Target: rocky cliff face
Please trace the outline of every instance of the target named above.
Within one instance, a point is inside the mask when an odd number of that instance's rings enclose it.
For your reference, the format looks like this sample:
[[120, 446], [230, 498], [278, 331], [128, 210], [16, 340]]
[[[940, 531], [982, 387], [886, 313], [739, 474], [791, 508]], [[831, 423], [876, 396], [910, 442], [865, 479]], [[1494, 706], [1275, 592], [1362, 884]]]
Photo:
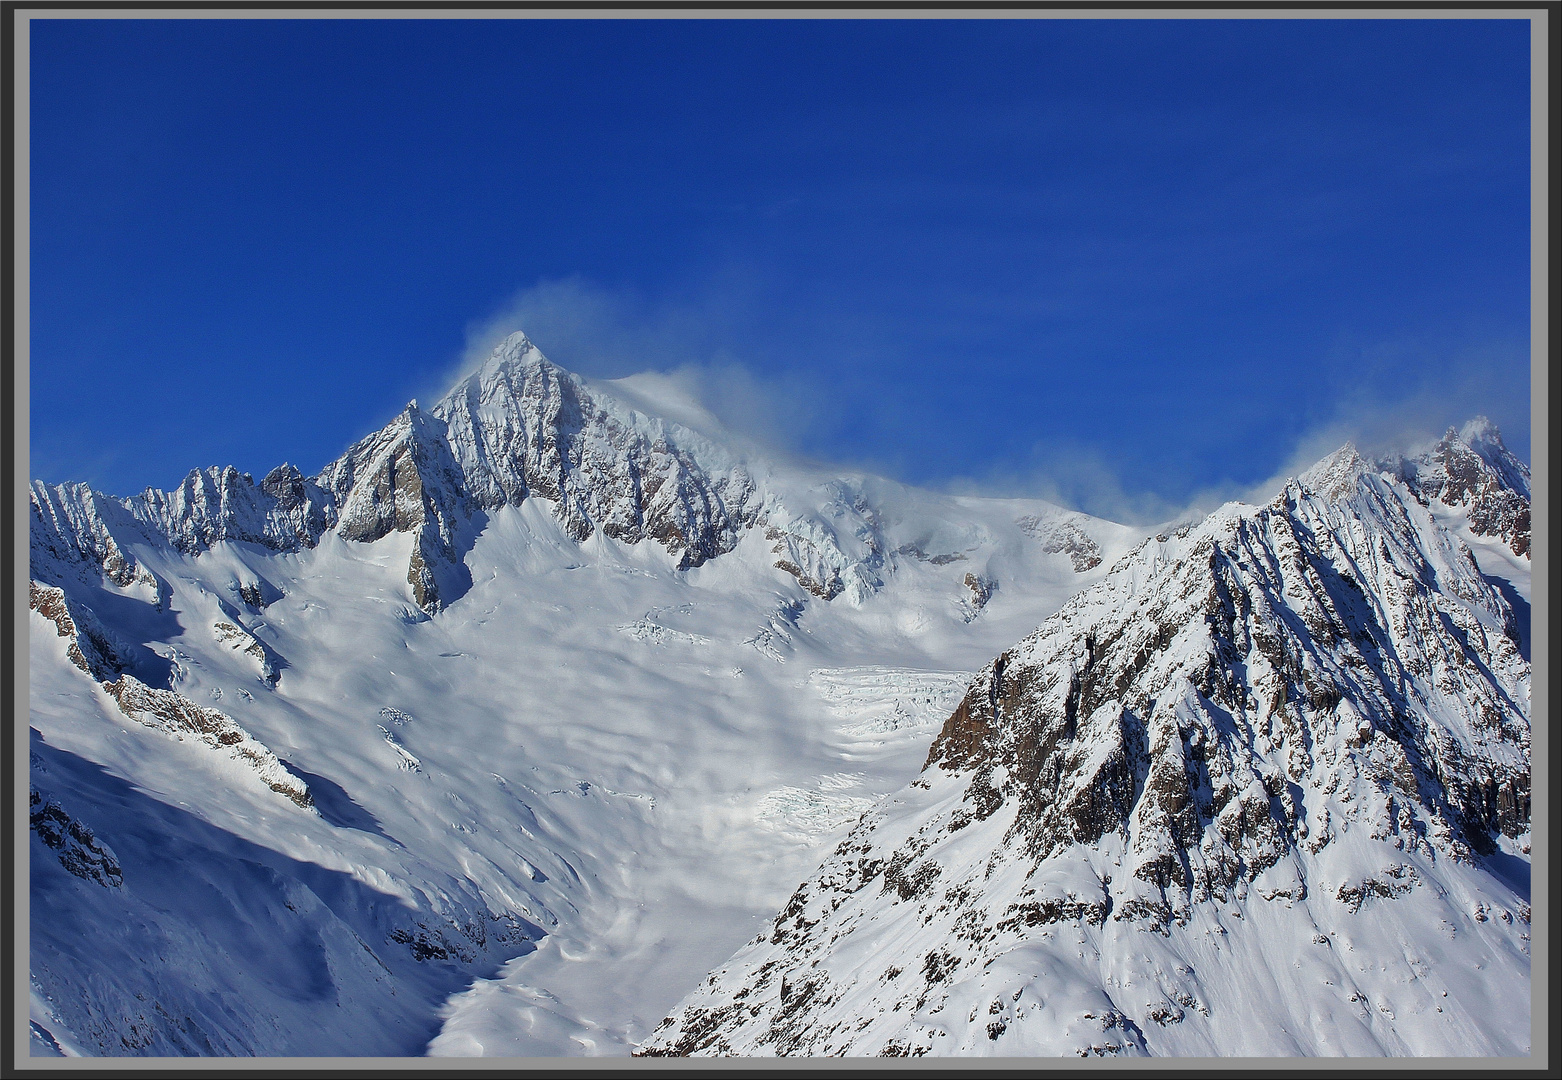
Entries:
[[690, 430], [634, 411], [593, 394], [579, 378], [550, 363], [524, 335], [516, 333], [502, 343], [483, 367], [457, 385], [432, 411], [448, 424], [451, 446], [462, 470], [466, 491], [474, 506], [489, 510], [537, 495], [553, 502], [555, 513], [575, 540], [585, 540], [596, 529], [630, 545], [649, 538], [680, 557], [680, 566], [692, 567], [734, 548], [742, 531], [755, 522], [759, 509], [756, 487], [746, 469]]
[[335, 526], [342, 539], [370, 543], [396, 531], [414, 534], [407, 578], [415, 602], [426, 611], [437, 611], [469, 584], [459, 579], [460, 559], [459, 540], [471, 516], [471, 505], [465, 494], [462, 475], [447, 440], [445, 422], [420, 410], [414, 401], [389, 425], [359, 442], [323, 470], [315, 482], [330, 495], [335, 511]]
[[638, 1052], [645, 1055], [1528, 1053], [1529, 663], [1519, 654], [1517, 617], [1462, 543], [1435, 522], [1425, 502], [1494, 507], [1527, 496], [1527, 478], [1453, 434], [1424, 460], [1379, 470], [1346, 446], [1260, 508], [1229, 506], [1196, 527], [1147, 542], [980, 674], [931, 747], [922, 777], [869, 813], [763, 933], [685, 1000]]
[[58, 564], [123, 585], [151, 577], [125, 550], [137, 543], [165, 543], [185, 554], [197, 554], [222, 541], [254, 543], [278, 552], [313, 547], [328, 529], [352, 541], [371, 542], [393, 532], [414, 534], [407, 580], [417, 604], [432, 613], [456, 599], [470, 584], [461, 562], [486, 513], [540, 496], [571, 537], [583, 542], [597, 531], [627, 544], [652, 541], [677, 556], [680, 568], [692, 568], [733, 549], [749, 528], [763, 524], [775, 545], [777, 564], [822, 598], [850, 589], [856, 599], [882, 582], [871, 572], [854, 572], [858, 559], [842, 551], [830, 524], [786, 509], [777, 496], [763, 492], [743, 462], [695, 431], [636, 411], [551, 363], [519, 332], [501, 344], [485, 364], [426, 411], [413, 403], [386, 427], [360, 441], [311, 479], [284, 463], [258, 483], [231, 467], [192, 471], [178, 489], [116, 500], [80, 484], [32, 486], [34, 576], [47, 581]]
[[1425, 506], [1434, 500], [1446, 507], [1464, 509], [1473, 534], [1500, 539], [1517, 555], [1528, 557], [1530, 542], [1530, 514], [1531, 480], [1529, 468], [1506, 448], [1496, 427], [1481, 416], [1458, 430], [1450, 428], [1436, 446], [1421, 455], [1385, 463], [1385, 467], [1396, 473]]

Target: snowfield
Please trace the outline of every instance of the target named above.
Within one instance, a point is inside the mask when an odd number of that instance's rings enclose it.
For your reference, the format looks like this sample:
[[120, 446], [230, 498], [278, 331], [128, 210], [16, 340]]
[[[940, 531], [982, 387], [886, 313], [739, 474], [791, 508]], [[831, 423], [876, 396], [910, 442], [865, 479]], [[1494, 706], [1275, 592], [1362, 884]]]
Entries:
[[[486, 510], [463, 558], [468, 591], [429, 612], [407, 570], [419, 547], [412, 528], [357, 542], [325, 528], [312, 546], [265, 543], [276, 527], [181, 548], [100, 495], [86, 503], [108, 525], [88, 544], [89, 561], [35, 517], [34, 577], [60, 587], [77, 621], [103, 624], [124, 675], [230, 719], [309, 793], [304, 807], [271, 790], [256, 764], [171, 722], [137, 723], [68, 653], [74, 639], [38, 610], [31, 614], [32, 779], [115, 852], [124, 876], [113, 888], [73, 875], [35, 835], [31, 974], [39, 1029], [82, 1054], [627, 1055], [689, 988], [751, 936], [866, 808], [914, 775], [968, 673], [1106, 569], [1079, 572], [1014, 522], [1025, 517], [1083, 520], [1107, 554], [1124, 551], [1140, 534], [1033, 501], [963, 499], [927, 494], [869, 478], [824, 478], [760, 462], [776, 519], [858, 580], [867, 574], [843, 554], [866, 506], [875, 514], [876, 586], [823, 599], [800, 582], [761, 525], [746, 529], [730, 551], [694, 567], [656, 541], [574, 536], [556, 501], [540, 495]], [[975, 616], [964, 577], [972, 568], [1003, 583]], [[55, 488], [39, 501], [90, 519]]]
[[[748, 958], [796, 893], [850, 836], [959, 804], [953, 777], [915, 789], [932, 743], [990, 664], [1145, 543], [1148, 533], [1032, 501], [954, 497], [759, 456], [656, 377], [593, 383], [554, 367], [520, 334], [433, 407], [409, 409], [310, 479], [285, 465], [258, 482], [228, 468], [193, 473], [178, 491], [115, 499], [79, 486], [34, 484], [29, 669], [31, 822], [30, 1041], [33, 1055], [622, 1056], [669, 1037], [656, 1028]], [[1528, 832], [1456, 872], [1408, 853], [1387, 876], [1355, 828], [1313, 890], [1360, 891], [1359, 912], [1305, 929], [1289, 903], [1241, 908], [1254, 930], [1229, 936], [1233, 914], [1197, 912], [1172, 947], [1114, 922], [1051, 922], [938, 1009], [939, 1052], [990, 1052], [992, 1024], [1029, 1032], [1022, 1053], [1072, 1052], [1085, 1015], [1096, 1043], [1165, 1053], [1320, 1053], [1320, 1044], [1273, 1030], [1246, 1042], [1225, 1019], [1179, 1041], [1124, 1037], [1101, 1003], [1119, 987], [1166, 986], [1167, 1014], [1226, 1016], [1250, 997], [1293, 1019], [1326, 975], [1350, 969], [1366, 997], [1326, 1007], [1366, 1017], [1328, 1053], [1425, 1053], [1443, 989], [1481, 1024], [1475, 1053], [1518, 1052], [1527, 1039]], [[1527, 725], [1528, 565], [1513, 504], [1479, 496], [1426, 510], [1424, 547], [1476, 549], [1475, 610], [1523, 612], [1521, 713]], [[1085, 897], [1125, 856], [1120, 838], [1105, 834], [1046, 885], [1059, 897]], [[880, 951], [845, 939], [830, 963], [878, 980]], [[919, 931], [902, 905], [863, 911], [909, 943]], [[1015, 984], [1037, 963], [1046, 955], [1047, 975], [1001, 1001], [977, 987]], [[1235, 962], [1266, 973], [1239, 987], [1201, 978]], [[974, 867], [1002, 816], [960, 838]], [[873, 992], [887, 1004], [916, 973], [908, 968]], [[1438, 904], [1385, 900], [1404, 886]], [[1179, 547], [1149, 540], [1175, 562]]]
[[772, 922], [675, 1008], [638, 1054], [730, 1056], [1526, 1056], [1530, 1053], [1529, 677], [1516, 608], [1400, 477], [1374, 469], [1347, 446], [1262, 507], [1228, 506], [1194, 527], [1150, 539], [979, 674], [934, 741], [923, 772], [864, 816]]

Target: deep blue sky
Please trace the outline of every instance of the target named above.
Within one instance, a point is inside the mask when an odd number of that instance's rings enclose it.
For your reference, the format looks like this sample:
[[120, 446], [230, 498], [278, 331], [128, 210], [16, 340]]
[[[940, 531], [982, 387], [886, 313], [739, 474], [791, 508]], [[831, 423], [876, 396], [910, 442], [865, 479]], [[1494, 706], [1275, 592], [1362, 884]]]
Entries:
[[918, 482], [1054, 495], [1099, 511], [1150, 514], [1208, 491], [1256, 484], [1340, 431], [1373, 438], [1488, 413], [1528, 460], [1528, 23], [1519, 21], [1351, 21], [35, 21], [32, 25], [32, 475], [48, 480], [85, 479], [115, 494], [175, 485], [192, 466], [231, 462], [258, 475], [286, 458], [310, 472], [448, 378], [476, 328], [510, 311], [554, 360], [591, 376], [704, 364], [733, 418], [753, 417], [755, 397], [773, 402], [791, 449]]

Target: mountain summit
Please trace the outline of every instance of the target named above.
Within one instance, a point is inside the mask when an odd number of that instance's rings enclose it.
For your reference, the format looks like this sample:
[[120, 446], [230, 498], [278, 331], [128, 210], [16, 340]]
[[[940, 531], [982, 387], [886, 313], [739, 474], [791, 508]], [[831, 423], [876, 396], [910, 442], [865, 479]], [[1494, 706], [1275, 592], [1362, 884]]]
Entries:
[[31, 485], [32, 1013], [38, 1054], [624, 1054], [700, 975], [741, 943], [861, 810], [912, 775], [953, 696], [988, 653], [1034, 626], [1144, 534], [1040, 501], [945, 497], [877, 478], [770, 460], [711, 425], [656, 376], [597, 383], [560, 369], [517, 334], [435, 403], [414, 402], [311, 477], [284, 463], [259, 480], [228, 466], [193, 470], [176, 489], [115, 498], [80, 484]]
[[638, 1052], [643, 1055], [1526, 1055], [1529, 1050], [1530, 665], [1520, 651], [1526, 619], [1483, 574], [1470, 548], [1437, 522], [1467, 509], [1469, 532], [1526, 553], [1528, 474], [1481, 421], [1416, 458], [1371, 464], [1347, 444], [1261, 507], [1226, 506], [1199, 525], [1149, 540], [979, 674], [932, 744], [921, 776], [869, 812], [764, 931], [686, 998]]
[[1516, 556], [1529, 556], [1531, 479], [1529, 468], [1506, 448], [1495, 425], [1479, 416], [1459, 429], [1450, 428], [1432, 449], [1414, 457], [1394, 459], [1384, 464], [1402, 479], [1423, 505], [1437, 504], [1461, 512], [1474, 536], [1500, 539]]
[[679, 557], [680, 568], [694, 567], [733, 548], [741, 531], [755, 523], [761, 509], [756, 486], [745, 467], [690, 430], [635, 411], [587, 387], [584, 380], [550, 363], [521, 332], [507, 338], [480, 369], [464, 379], [430, 411], [447, 425], [449, 442], [473, 508], [485, 511], [519, 503], [532, 494], [547, 499], [571, 536], [582, 542], [596, 530], [628, 544], [651, 539]]
[[1376, 462], [1346, 447], [1261, 507], [1229, 506], [1199, 525], [1152, 535], [1035, 500], [958, 497], [785, 461], [739, 446], [653, 377], [602, 383], [567, 373], [515, 334], [438, 402], [408, 407], [311, 477], [284, 463], [259, 480], [232, 468], [193, 470], [177, 488], [116, 499], [79, 484], [32, 484], [30, 612], [31, 1044], [36, 1054], [552, 1056], [643, 1053], [1523, 1053], [1527, 1044], [1529, 812], [1528, 473], [1484, 423], [1451, 432], [1425, 453]]

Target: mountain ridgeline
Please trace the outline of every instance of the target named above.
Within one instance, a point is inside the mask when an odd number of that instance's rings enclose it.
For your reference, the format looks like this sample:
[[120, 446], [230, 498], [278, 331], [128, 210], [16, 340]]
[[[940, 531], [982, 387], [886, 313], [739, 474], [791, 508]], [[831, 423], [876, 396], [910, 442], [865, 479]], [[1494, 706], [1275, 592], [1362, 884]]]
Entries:
[[79, 484], [33, 487], [34, 543], [57, 557], [94, 562], [120, 584], [128, 584], [135, 572], [115, 534], [162, 536], [184, 553], [197, 553], [220, 541], [250, 542], [281, 552], [311, 547], [331, 528], [352, 541], [370, 542], [393, 532], [413, 534], [408, 580], [418, 605], [434, 613], [465, 591], [460, 559], [486, 512], [542, 495], [571, 535], [583, 541], [597, 529], [623, 542], [655, 541], [680, 557], [680, 566], [695, 566], [730, 549], [763, 512], [755, 483], [740, 463], [709, 464], [720, 453], [693, 431], [598, 401], [580, 378], [551, 364], [523, 334], [511, 335], [488, 361], [427, 411], [413, 402], [387, 426], [358, 442], [311, 479], [284, 463], [258, 482], [230, 467], [193, 471], [177, 490], [114, 500]]
[[653, 375], [601, 383], [560, 370], [517, 333], [431, 407], [409, 406], [311, 477], [284, 463], [259, 480], [230, 467], [192, 471], [176, 489], [115, 498], [80, 484], [31, 484], [32, 976], [34, 1051], [132, 1054], [1145, 1055], [1527, 1054], [1529, 1045], [1530, 471], [1477, 419], [1421, 452], [1370, 461], [1347, 445], [1260, 506], [1229, 504], [1198, 524], [1151, 534], [1033, 500], [951, 496], [769, 458], [735, 439]]
[[1471, 530], [1522, 556], [1528, 552], [1528, 472], [1479, 421], [1418, 459], [1368, 463], [1349, 445], [1257, 508], [1231, 504], [1199, 524], [1150, 539], [978, 675], [932, 745], [921, 777], [868, 813], [762, 934], [683, 1002], [638, 1052], [647, 1055], [1527, 1054], [1529, 1042], [1530, 665], [1520, 648], [1528, 611], [1517, 612], [1440, 520], [1465, 514]]
[[[329, 529], [353, 541], [371, 542], [391, 533], [412, 534], [407, 577], [417, 606], [432, 614], [460, 597], [471, 584], [462, 559], [490, 512], [539, 496], [577, 542], [597, 531], [631, 545], [649, 539], [677, 556], [680, 568], [696, 567], [734, 548], [748, 528], [763, 527], [782, 568], [815, 596], [860, 601], [884, 583], [879, 572], [889, 557], [871, 507], [857, 491], [843, 490], [831, 516], [794, 512], [726, 448], [685, 427], [635, 410], [548, 361], [523, 333], [515, 333], [498, 346], [488, 361], [426, 411], [413, 402], [384, 428], [361, 440], [311, 478], [285, 462], [258, 482], [230, 466], [193, 470], [177, 489], [115, 499], [79, 483], [51, 486], [35, 481], [31, 489], [33, 563], [85, 563], [123, 587], [139, 572], [125, 550], [126, 542], [165, 541], [184, 554], [196, 554], [222, 541], [255, 543], [279, 553], [313, 547]], [[1465, 509], [1472, 533], [1500, 538], [1517, 554], [1527, 554], [1529, 539], [1529, 470], [1507, 452], [1494, 428], [1479, 422], [1461, 434], [1451, 430], [1430, 453], [1386, 463], [1419, 499]], [[1069, 550], [1081, 571], [1099, 562], [1099, 555], [1073, 550], [1075, 526], [1060, 521], [1043, 540], [1057, 550]], [[842, 530], [829, 517], [846, 517]]]

